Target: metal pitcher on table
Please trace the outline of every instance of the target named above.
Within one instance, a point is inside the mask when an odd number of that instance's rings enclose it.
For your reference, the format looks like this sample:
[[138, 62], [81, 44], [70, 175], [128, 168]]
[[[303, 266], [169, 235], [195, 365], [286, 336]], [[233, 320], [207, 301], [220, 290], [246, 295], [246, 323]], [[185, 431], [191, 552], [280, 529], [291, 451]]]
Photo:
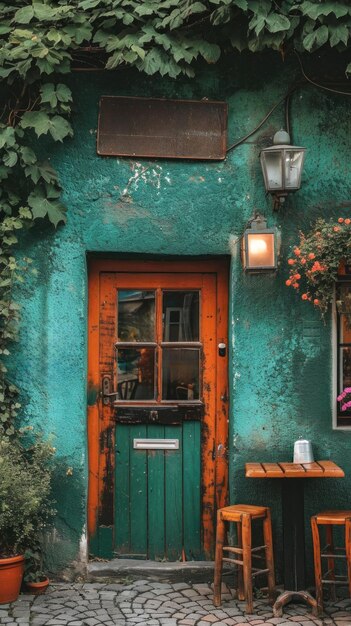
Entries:
[[293, 463], [312, 463], [314, 460], [312, 446], [311, 441], [305, 439], [299, 438], [294, 444], [294, 450]]

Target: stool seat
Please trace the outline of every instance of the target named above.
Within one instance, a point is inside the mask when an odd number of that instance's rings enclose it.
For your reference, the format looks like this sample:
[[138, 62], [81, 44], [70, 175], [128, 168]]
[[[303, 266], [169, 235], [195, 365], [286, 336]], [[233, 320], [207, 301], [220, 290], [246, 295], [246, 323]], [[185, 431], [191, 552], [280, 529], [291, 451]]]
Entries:
[[[221, 606], [221, 585], [223, 561], [238, 566], [238, 590], [237, 595], [239, 600], [246, 600], [246, 612], [253, 614], [253, 590], [252, 579], [262, 574], [266, 574], [268, 579], [269, 600], [274, 603], [275, 583], [271, 519], [269, 507], [242, 504], [238, 504], [225, 507], [217, 511], [216, 549], [214, 577], [214, 595], [213, 602], [215, 606]], [[263, 526], [264, 545], [252, 547], [252, 520], [262, 520]], [[224, 545], [226, 534], [226, 523], [236, 523], [237, 539], [237, 545]], [[223, 553], [229, 553], [229, 556], [223, 556]], [[265, 561], [261, 566], [261, 560]]]
[[248, 514], [254, 519], [258, 518], [262, 518], [266, 517], [267, 513], [267, 507], [241, 504], [227, 506], [219, 510], [219, 514], [223, 520], [235, 522], [240, 521], [243, 515]]
[[351, 518], [351, 510], [327, 510], [329, 511], [324, 511], [317, 514], [313, 517], [316, 519], [317, 524], [325, 524], [340, 525], [344, 525], [347, 518]]

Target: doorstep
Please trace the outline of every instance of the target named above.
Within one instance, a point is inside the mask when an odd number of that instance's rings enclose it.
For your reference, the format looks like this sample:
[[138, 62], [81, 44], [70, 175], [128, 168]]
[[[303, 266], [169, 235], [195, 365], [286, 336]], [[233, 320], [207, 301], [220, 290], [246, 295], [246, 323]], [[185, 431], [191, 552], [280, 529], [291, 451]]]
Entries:
[[[164, 562], [148, 560], [128, 559], [113, 559], [108, 561], [89, 561], [87, 571], [89, 580], [100, 580], [104, 578], [118, 578], [147, 579], [156, 581], [171, 582], [183, 581], [191, 583], [194, 582], [213, 582], [214, 565], [213, 561]], [[228, 574], [232, 571], [228, 569]]]

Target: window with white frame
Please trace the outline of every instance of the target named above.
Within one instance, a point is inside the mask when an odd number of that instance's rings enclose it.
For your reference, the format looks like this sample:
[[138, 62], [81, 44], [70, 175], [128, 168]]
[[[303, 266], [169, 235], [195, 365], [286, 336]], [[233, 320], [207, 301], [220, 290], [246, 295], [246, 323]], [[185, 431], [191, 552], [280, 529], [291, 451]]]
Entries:
[[[337, 326], [337, 333], [336, 337], [337, 345], [337, 354], [336, 352], [337, 362], [336, 372], [337, 380], [337, 396], [346, 388], [351, 388], [351, 275], [341, 276], [336, 286], [336, 304]], [[338, 428], [347, 427], [351, 427], [351, 407], [343, 411], [341, 402], [337, 401], [336, 416], [336, 425]]]

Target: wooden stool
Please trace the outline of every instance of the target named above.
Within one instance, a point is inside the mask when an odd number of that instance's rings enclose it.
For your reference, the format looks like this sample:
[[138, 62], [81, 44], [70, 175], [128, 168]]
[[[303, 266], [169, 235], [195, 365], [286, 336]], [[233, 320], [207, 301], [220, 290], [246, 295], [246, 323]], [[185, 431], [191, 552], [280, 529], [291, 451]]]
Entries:
[[[233, 563], [239, 566], [238, 575], [238, 600], [246, 600], [246, 613], [253, 613], [252, 578], [264, 573], [268, 575], [269, 600], [274, 603], [275, 582], [270, 509], [262, 506], [240, 505], [233, 505], [218, 510], [217, 517], [216, 545], [214, 579], [214, 597], [213, 602], [215, 606], [221, 606], [221, 589], [222, 567], [223, 561]], [[251, 527], [253, 519], [263, 519], [263, 525], [264, 545], [252, 548]], [[238, 547], [224, 546], [226, 531], [225, 522], [232, 522], [237, 524]], [[266, 569], [252, 568], [252, 559], [264, 559], [262, 555], [256, 554], [263, 550], [265, 554]], [[223, 558], [223, 551], [242, 556], [240, 558]]]
[[[336, 600], [335, 586], [338, 584], [348, 584], [350, 598], [351, 596], [351, 510], [337, 511], [326, 511], [319, 513], [311, 518], [311, 522], [313, 543], [316, 597], [319, 615], [323, 612], [323, 594], [322, 587], [323, 583], [331, 585], [332, 599]], [[333, 538], [333, 526], [345, 526], [345, 547], [335, 548]], [[335, 558], [347, 559], [347, 576], [335, 575]], [[326, 544], [325, 548], [321, 549], [319, 527], [321, 525], [325, 526], [326, 532]], [[322, 558], [327, 560], [327, 565], [328, 569], [323, 575], [322, 568]]]

